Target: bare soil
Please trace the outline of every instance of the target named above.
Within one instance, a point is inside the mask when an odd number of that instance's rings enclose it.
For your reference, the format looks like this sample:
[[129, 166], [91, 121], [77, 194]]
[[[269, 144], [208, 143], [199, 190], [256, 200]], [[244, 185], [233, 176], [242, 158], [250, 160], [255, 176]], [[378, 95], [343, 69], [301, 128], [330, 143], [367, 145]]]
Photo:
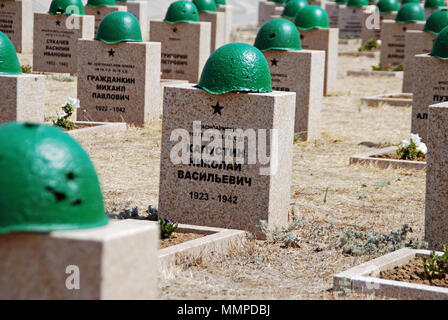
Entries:
[[179, 244], [185, 242], [196, 239], [200, 238], [206, 235], [207, 234], [201, 233], [185, 232], [174, 232], [171, 238], [161, 239], [159, 246], [160, 250], [161, 249]]
[[422, 262], [422, 258], [415, 258], [407, 264], [399, 267], [395, 267], [394, 269], [380, 272], [380, 277], [385, 279], [415, 283], [435, 286], [440, 287], [448, 288], [448, 274], [442, 279], [435, 279], [429, 280], [425, 275]]

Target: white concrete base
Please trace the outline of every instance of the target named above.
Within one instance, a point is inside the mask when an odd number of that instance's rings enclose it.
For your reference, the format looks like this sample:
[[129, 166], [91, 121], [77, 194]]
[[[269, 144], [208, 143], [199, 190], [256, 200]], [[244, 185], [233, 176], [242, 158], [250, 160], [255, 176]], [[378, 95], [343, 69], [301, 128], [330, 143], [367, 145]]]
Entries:
[[396, 146], [389, 147], [375, 150], [360, 154], [357, 154], [351, 157], [350, 156], [349, 165], [356, 164], [369, 165], [373, 165], [383, 169], [389, 168], [396, 169], [398, 168], [424, 170], [426, 167], [426, 162], [422, 161], [400, 160], [396, 159], [378, 158], [373, 156], [384, 154], [391, 153], [396, 151], [398, 147]]
[[412, 106], [412, 93], [393, 93], [389, 94], [385, 94], [365, 97], [361, 98], [361, 102], [369, 106], [378, 106], [381, 104], [387, 104], [393, 106], [404, 106], [402, 107]]

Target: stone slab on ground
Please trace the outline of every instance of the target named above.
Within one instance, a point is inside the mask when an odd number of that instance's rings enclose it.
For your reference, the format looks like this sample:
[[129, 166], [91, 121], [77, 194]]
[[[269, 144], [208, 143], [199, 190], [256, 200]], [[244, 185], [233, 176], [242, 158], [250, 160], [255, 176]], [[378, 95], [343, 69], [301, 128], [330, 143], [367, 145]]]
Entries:
[[382, 155], [395, 152], [398, 148], [397, 146], [393, 146], [363, 153], [354, 155], [350, 157], [349, 162], [350, 165], [355, 164], [369, 165], [373, 165], [383, 169], [391, 168], [392, 169], [411, 169], [424, 170], [426, 167], [426, 162], [420, 161], [415, 161], [394, 159], [380, 158], [374, 156]]

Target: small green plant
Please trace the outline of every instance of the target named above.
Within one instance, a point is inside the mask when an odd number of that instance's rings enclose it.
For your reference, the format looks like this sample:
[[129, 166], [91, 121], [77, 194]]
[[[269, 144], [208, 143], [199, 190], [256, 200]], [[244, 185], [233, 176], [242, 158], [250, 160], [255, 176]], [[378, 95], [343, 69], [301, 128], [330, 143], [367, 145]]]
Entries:
[[400, 158], [404, 160], [414, 160], [425, 159], [427, 151], [427, 147], [421, 140], [418, 134], [411, 134], [410, 140], [403, 140], [396, 151]]
[[400, 64], [398, 65], [390, 67], [388, 65], [387, 67], [383, 66], [372, 66], [372, 70], [375, 71], [381, 71], [394, 72], [403, 71], [404, 67], [402, 64]]
[[300, 225], [301, 221], [296, 217], [286, 228], [284, 227], [280, 228], [276, 227], [272, 230], [270, 230], [268, 224], [266, 220], [260, 220], [260, 225], [257, 225], [257, 228], [259, 228], [266, 238], [267, 240], [271, 240], [275, 243], [281, 243], [283, 247], [287, 248], [291, 247], [295, 247], [300, 248], [299, 241], [301, 240], [300, 237], [292, 232], [294, 230]]
[[370, 39], [369, 39], [359, 48], [358, 49], [359, 52], [366, 51], [371, 51], [379, 49], [379, 44], [377, 39], [373, 38], [372, 38]]
[[30, 64], [29, 66], [28, 64], [26, 65], [21, 65], [21, 72], [24, 73], [30, 73], [32, 72], [32, 68]]
[[396, 72], [405, 70], [404, 69], [404, 68], [403, 64], [398, 64], [400, 65], [393, 66], [391, 69], [391, 71]]
[[75, 124], [70, 120], [69, 119], [73, 113], [73, 112], [75, 108], [79, 108], [79, 100], [77, 99], [72, 98], [68, 98], [66, 102], [62, 105], [62, 109], [64, 112], [63, 114], [59, 114], [57, 111], [57, 120], [53, 120], [53, 125], [58, 126], [65, 129], [70, 130], [74, 128]]
[[160, 218], [159, 221], [160, 226], [161, 230], [161, 238], [164, 239], [171, 238], [172, 234], [175, 232], [178, 227], [178, 223], [173, 223], [169, 220], [170, 219], [166, 217], [164, 218]]
[[447, 245], [443, 245], [443, 254], [439, 255], [433, 250], [429, 258], [422, 258], [423, 267], [425, 275], [429, 280], [436, 279], [443, 279], [448, 273], [448, 249]]

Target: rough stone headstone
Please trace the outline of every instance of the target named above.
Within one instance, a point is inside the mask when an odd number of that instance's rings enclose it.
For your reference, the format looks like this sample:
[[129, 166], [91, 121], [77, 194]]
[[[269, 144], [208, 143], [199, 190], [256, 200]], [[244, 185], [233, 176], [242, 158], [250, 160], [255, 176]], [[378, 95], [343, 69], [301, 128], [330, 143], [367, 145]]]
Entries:
[[448, 120], [448, 102], [429, 105], [428, 128], [428, 132], [426, 144], [428, 149], [426, 175], [426, 194], [425, 217], [425, 239], [428, 243], [431, 249], [442, 249], [442, 244], [448, 244], [448, 216], [446, 209], [448, 202], [448, 148], [448, 130], [447, 126]]
[[0, 74], [0, 123], [15, 121], [21, 122], [26, 121], [40, 123], [44, 122], [45, 100], [43, 94], [45, 91], [45, 77], [42, 75], [20, 74], [14, 75], [4, 75]]
[[87, 300], [98, 299], [106, 300], [113, 299], [156, 299], [158, 295], [157, 281], [158, 273], [158, 264], [157, 255], [159, 236], [159, 228], [157, 224], [149, 222], [122, 221], [111, 222], [105, 227], [81, 230], [65, 231], [56, 231], [49, 233], [11, 233], [0, 235], [0, 271], [3, 275], [0, 279], [0, 299], [14, 300], [21, 299], [36, 299], [40, 300], [51, 299]]
[[33, 17], [32, 0], [0, 0], [0, 31], [6, 34], [12, 42], [17, 52], [24, 53], [31, 53], [33, 49]]
[[428, 53], [432, 50], [433, 43], [437, 35], [435, 34], [418, 30], [410, 30], [406, 31], [405, 38], [405, 56], [404, 60], [403, 81], [403, 92], [408, 93], [413, 93], [413, 83], [415, 82], [416, 76], [414, 72], [415, 66], [415, 55], [420, 54]]
[[232, 13], [233, 7], [230, 5], [219, 5], [218, 4], [217, 9], [219, 12], [223, 12], [225, 15], [225, 32], [224, 43], [226, 44], [231, 42], [232, 24]]
[[78, 43], [78, 96], [81, 106], [77, 111], [77, 119], [83, 121], [127, 122], [137, 125], [142, 125], [151, 119], [158, 119], [161, 113], [160, 98], [160, 68], [161, 44], [156, 42], [122, 42], [114, 44], [107, 44], [97, 40], [88, 40], [80, 39]]
[[330, 26], [330, 28], [338, 28], [339, 10], [339, 4], [336, 4], [338, 3], [328, 1], [325, 5], [325, 9], [328, 15]]
[[414, 62], [415, 65], [414, 72], [415, 79], [413, 87], [413, 94], [412, 117], [411, 132], [417, 134], [421, 137], [423, 142], [426, 142], [428, 137], [428, 107], [433, 104], [448, 101], [448, 80], [445, 78], [448, 71], [448, 60], [442, 60], [427, 54], [415, 55]]
[[130, 1], [124, 0], [126, 1], [117, 1], [117, 5], [126, 7], [128, 12], [134, 15], [138, 20], [140, 24], [142, 35], [143, 41], [149, 41], [149, 1]]
[[262, 26], [264, 23], [271, 19], [271, 16], [277, 15], [281, 15], [283, 11], [284, 7], [284, 5], [273, 2], [267, 1], [259, 1], [258, 8], [258, 27]]
[[336, 90], [336, 84], [338, 53], [339, 30], [336, 28], [330, 28], [328, 29], [322, 29], [300, 30], [302, 48], [313, 50], [321, 50], [325, 51], [325, 66], [324, 95], [328, 95]]
[[218, 48], [225, 44], [226, 32], [226, 18], [224, 12], [199, 12], [199, 18], [201, 22], [211, 22], [211, 39], [210, 54]]
[[352, 8], [345, 5], [339, 5], [339, 16], [338, 21], [340, 37], [344, 38], [348, 37], [355, 38], [360, 38], [362, 29], [363, 13], [365, 7]]
[[34, 32], [33, 71], [42, 72], [49, 72], [77, 74], [77, 69], [78, 55], [77, 42], [79, 38], [90, 39], [94, 39], [95, 17], [91, 16], [69, 15], [55, 15], [44, 13], [34, 13]]
[[88, 5], [86, 5], [84, 9], [85, 9], [85, 15], [90, 15], [95, 16], [95, 34], [97, 33], [98, 27], [101, 22], [104, 18], [104, 17], [113, 12], [119, 11], [123, 11], [125, 12], [127, 11], [127, 7], [123, 5], [108, 6], [96, 7], [92, 7]]
[[391, 20], [383, 20], [381, 31], [380, 65], [384, 67], [393, 66], [397, 65], [404, 64], [405, 52], [405, 37], [406, 31], [411, 30], [420, 30], [424, 27], [422, 24], [417, 22], [401, 23]]
[[199, 22], [177, 23], [173, 24], [162, 21], [150, 20], [150, 40], [154, 42], [161, 42], [162, 46], [161, 67], [161, 79], [169, 79], [186, 80], [193, 83], [197, 83], [203, 68], [210, 54], [211, 40], [211, 22]]

